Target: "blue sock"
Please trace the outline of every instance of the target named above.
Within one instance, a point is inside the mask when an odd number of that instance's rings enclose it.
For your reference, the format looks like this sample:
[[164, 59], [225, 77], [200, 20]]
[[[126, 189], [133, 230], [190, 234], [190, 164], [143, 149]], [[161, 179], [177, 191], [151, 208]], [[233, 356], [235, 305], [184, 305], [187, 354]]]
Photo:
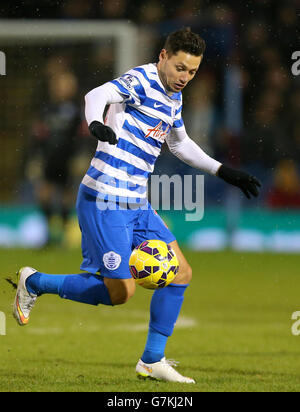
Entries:
[[104, 277], [99, 275], [95, 275], [90, 273], [84, 273], [76, 275], [67, 275], [64, 281], [59, 295], [63, 298], [68, 299], [79, 302], [94, 305], [103, 304], [108, 305], [112, 305], [108, 290], [104, 282]]
[[63, 283], [65, 279], [66, 275], [51, 275], [39, 272], [35, 272], [35, 273], [28, 277], [26, 281], [26, 287], [29, 292], [35, 294], [39, 296], [46, 293], [53, 294], [59, 294]]
[[152, 329], [150, 325], [149, 328], [147, 340], [143, 355], [142, 356], [142, 361], [146, 363], [152, 363], [160, 361], [164, 356], [164, 352], [168, 337], [168, 336], [162, 334], [153, 329]]
[[174, 327], [180, 312], [184, 297], [183, 295], [188, 285], [189, 284], [181, 285], [172, 284], [162, 289], [157, 289], [153, 294], [150, 307], [150, 319], [148, 336], [144, 352], [141, 358], [144, 363], [152, 363], [157, 362], [164, 357], [164, 352], [168, 337], [172, 335]]
[[112, 305], [108, 291], [104, 283], [104, 278], [101, 276], [87, 273], [64, 275], [58, 275], [46, 274], [41, 272], [37, 272], [26, 279], [26, 286], [29, 292], [36, 294], [39, 296], [46, 293], [57, 294], [61, 297], [67, 299], [83, 303], [94, 305], [103, 304], [108, 305]]

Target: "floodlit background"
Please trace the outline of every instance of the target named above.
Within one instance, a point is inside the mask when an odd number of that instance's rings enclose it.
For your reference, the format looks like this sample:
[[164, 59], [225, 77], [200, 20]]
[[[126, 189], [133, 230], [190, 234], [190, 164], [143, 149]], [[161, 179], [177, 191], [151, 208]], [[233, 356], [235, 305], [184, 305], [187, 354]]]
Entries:
[[[168, 33], [184, 26], [189, 26], [203, 37], [207, 44], [204, 60], [196, 77], [184, 91], [184, 118], [188, 134], [209, 154], [224, 163], [254, 173], [263, 183], [260, 199], [248, 201], [234, 188], [213, 177], [205, 176], [205, 215], [200, 222], [185, 222], [185, 213], [174, 210], [160, 212], [181, 245], [198, 250], [220, 250], [228, 247], [238, 250], [300, 251], [300, 192], [299, 177], [300, 155], [300, 75], [292, 74], [292, 55], [299, 47], [298, 0], [284, 1], [253, 0], [248, 2], [192, 1], [67, 0], [63, 1], [9, 3], [0, 7], [0, 50], [6, 54], [6, 76], [0, 76], [0, 138], [2, 154], [0, 164], [0, 247], [24, 246], [41, 247], [49, 243], [72, 247], [80, 247], [80, 235], [74, 210], [77, 188], [89, 164], [97, 143], [89, 134], [84, 117], [84, 95], [91, 89], [121, 74], [133, 66], [157, 61], [159, 52]], [[156, 166], [155, 174], [193, 175], [200, 173], [179, 161], [164, 148]]]

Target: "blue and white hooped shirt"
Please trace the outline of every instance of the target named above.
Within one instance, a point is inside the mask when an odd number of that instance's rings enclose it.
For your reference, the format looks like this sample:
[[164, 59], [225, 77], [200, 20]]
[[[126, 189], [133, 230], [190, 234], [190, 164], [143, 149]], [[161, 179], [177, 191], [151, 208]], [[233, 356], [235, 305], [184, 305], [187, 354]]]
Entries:
[[182, 107], [182, 92], [175, 93], [171, 96], [167, 94], [159, 78], [156, 64], [151, 63], [131, 69], [122, 76], [108, 83], [122, 98], [122, 102], [111, 104], [106, 115], [105, 124], [111, 127], [117, 135], [118, 141], [117, 145], [109, 145], [108, 143], [99, 141], [96, 152], [88, 170], [82, 181], [88, 190], [99, 198], [132, 203], [145, 203], [147, 196], [147, 184], [149, 176], [153, 171], [155, 162], [161, 151], [162, 145], [172, 129], [184, 129], [184, 124], [181, 117]]

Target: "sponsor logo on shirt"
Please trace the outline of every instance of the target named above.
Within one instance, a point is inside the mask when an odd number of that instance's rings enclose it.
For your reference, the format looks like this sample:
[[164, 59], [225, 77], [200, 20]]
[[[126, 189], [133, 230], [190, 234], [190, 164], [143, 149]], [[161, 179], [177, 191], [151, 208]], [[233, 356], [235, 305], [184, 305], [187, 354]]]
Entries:
[[145, 138], [150, 137], [148, 136], [155, 138], [155, 139], [164, 141], [165, 138], [168, 134], [170, 130], [170, 125], [167, 125], [166, 129], [164, 130], [163, 131], [162, 121], [161, 121], [153, 128], [147, 129], [147, 135], [145, 135]]

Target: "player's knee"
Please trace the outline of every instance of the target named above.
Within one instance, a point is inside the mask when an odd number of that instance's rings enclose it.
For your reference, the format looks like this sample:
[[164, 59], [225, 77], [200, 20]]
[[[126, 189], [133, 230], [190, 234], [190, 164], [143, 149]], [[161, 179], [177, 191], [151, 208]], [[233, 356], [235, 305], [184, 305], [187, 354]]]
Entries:
[[112, 305], [117, 305], [124, 304], [132, 297], [134, 293], [126, 292], [122, 294], [120, 294], [116, 297], [112, 303], [114, 304]]
[[184, 276], [186, 281], [186, 283], [190, 283], [192, 279], [192, 269], [190, 265], [187, 265], [186, 269], [185, 267], [185, 272]]
[[135, 293], [135, 289], [131, 288], [119, 292], [119, 293], [114, 296], [113, 301], [112, 300], [113, 305], [118, 305], [126, 303], [134, 294]]
[[111, 302], [114, 305], [118, 305], [126, 303], [134, 294], [136, 288], [134, 280], [132, 279], [131, 281], [125, 282], [119, 282], [115, 285], [111, 284], [108, 286]]
[[187, 264], [183, 266], [185, 267], [180, 268], [177, 276], [174, 281], [174, 283], [179, 284], [188, 284], [191, 282], [192, 278], [192, 269], [190, 265], [188, 264]]

